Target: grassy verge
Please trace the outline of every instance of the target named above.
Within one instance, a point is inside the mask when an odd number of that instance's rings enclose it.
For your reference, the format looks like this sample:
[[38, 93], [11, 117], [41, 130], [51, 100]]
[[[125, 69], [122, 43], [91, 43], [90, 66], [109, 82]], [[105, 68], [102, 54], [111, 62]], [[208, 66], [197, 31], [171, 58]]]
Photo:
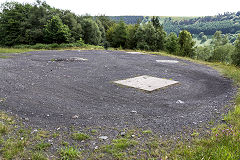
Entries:
[[[186, 138], [176, 138], [163, 139], [157, 134], [149, 130], [133, 129], [118, 130], [117, 128], [103, 128], [99, 127], [95, 128], [72, 128], [69, 132], [51, 131], [46, 131], [39, 129], [25, 128], [18, 119], [1, 112], [0, 115], [0, 159], [33, 159], [37, 160], [54, 159], [72, 160], [77, 159], [149, 159], [156, 160], [160, 159], [165, 160], [175, 159], [192, 160], [240, 160], [240, 89], [235, 99], [235, 103], [230, 112], [223, 117], [225, 122], [225, 123], [216, 125], [207, 136], [200, 136], [196, 130], [191, 133], [192, 138], [190, 140]], [[191, 61], [208, 65], [220, 71], [225, 76], [233, 79], [235, 85], [240, 86], [240, 69], [236, 67], [226, 65], [219, 63], [210, 63], [193, 60], [189, 58], [183, 58]], [[106, 139], [99, 138], [107, 133], [118, 133], [113, 136], [108, 136]], [[167, 53], [153, 52], [149, 54], [157, 54], [166, 56], [170, 56]], [[4, 103], [4, 99], [0, 98], [0, 103]], [[181, 58], [183, 57], [171, 56], [177, 58]]]
[[20, 45], [9, 48], [5, 47], [0, 47], [0, 58], [10, 58], [14, 55], [13, 54], [25, 53], [26, 52], [42, 50], [100, 50], [105, 49], [101, 46], [96, 46], [92, 45], [82, 44], [72, 43], [74, 44], [45, 44], [27, 45]]

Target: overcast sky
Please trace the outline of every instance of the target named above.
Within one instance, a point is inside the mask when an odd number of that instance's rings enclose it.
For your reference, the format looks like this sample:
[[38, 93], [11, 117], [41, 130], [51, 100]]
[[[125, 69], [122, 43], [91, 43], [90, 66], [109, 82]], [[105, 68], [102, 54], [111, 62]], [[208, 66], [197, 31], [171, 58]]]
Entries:
[[[57, 8], [63, 9], [67, 9], [77, 14], [84, 14], [88, 13], [92, 15], [97, 15], [104, 14], [109, 16], [128, 15], [133, 15], [154, 16], [200, 16], [215, 15], [219, 13], [223, 13], [228, 11], [231, 12], [235, 12], [240, 11], [240, 0], [197, 0], [199, 1], [193, 0], [45, 0], [48, 4]], [[14, 0], [20, 2], [29, 2], [31, 3], [36, 1], [34, 0]], [[0, 0], [1, 3], [5, 2], [5, 0]], [[13, 1], [11, 0], [6, 0], [9, 1]]]

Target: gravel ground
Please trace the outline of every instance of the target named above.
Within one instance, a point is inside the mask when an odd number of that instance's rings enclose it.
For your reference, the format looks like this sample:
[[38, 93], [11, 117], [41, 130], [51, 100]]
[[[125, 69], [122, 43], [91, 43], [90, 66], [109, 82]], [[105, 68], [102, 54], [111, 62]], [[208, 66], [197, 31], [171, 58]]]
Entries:
[[[218, 72], [206, 66], [172, 58], [162, 56], [129, 54], [121, 51], [108, 51], [82, 50], [80, 51], [39, 51], [22, 54], [10, 59], [0, 59], [0, 98], [5, 98], [5, 100], [0, 106], [2, 110], [16, 114], [24, 119], [28, 125], [35, 127], [40, 127], [46, 129], [66, 128], [70, 126], [89, 127], [105, 127], [124, 128], [135, 127], [154, 130], [161, 134], [169, 134], [181, 131], [186, 127], [193, 128], [210, 121], [214, 119], [221, 119], [221, 114], [226, 112], [225, 104], [226, 106], [234, 95], [236, 90], [232, 85], [232, 81], [219, 75]], [[130, 78], [143, 75], [147, 75], [160, 78], [165, 78], [175, 80], [180, 82], [180, 84], [157, 90], [149, 93], [133, 88], [116, 85], [112, 81]], [[180, 61], [180, 63], [173, 64], [161, 63], [156, 62], [156, 60], [169, 60], [167, 59]], [[72, 57], [80, 57], [88, 60], [87, 61], [69, 60]]]

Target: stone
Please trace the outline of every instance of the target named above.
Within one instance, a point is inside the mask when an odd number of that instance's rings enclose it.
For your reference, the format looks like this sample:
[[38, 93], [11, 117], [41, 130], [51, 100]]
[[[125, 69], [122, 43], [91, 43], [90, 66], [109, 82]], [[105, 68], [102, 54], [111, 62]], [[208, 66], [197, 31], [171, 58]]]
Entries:
[[179, 61], [175, 60], [156, 60], [156, 62], [163, 63], [169, 63], [174, 64], [175, 63], [179, 63]]
[[100, 136], [99, 139], [106, 140], [109, 138], [106, 136]]
[[137, 113], [137, 111], [133, 110], [132, 109], [131, 113]]
[[126, 134], [127, 133], [123, 131], [119, 134], [122, 136], [125, 136]]
[[29, 121], [29, 118], [26, 117], [22, 119], [26, 120], [24, 121]]
[[154, 91], [154, 90], [169, 86], [175, 84], [180, 83], [177, 81], [170, 80], [154, 77], [149, 76], [145, 75], [142, 75], [144, 76], [140, 76], [133, 78], [131, 78], [123, 80], [114, 81], [114, 83], [131, 87], [147, 91]]
[[186, 102], [179, 100], [178, 99], [176, 103], [179, 104], [184, 104]]
[[74, 115], [73, 117], [72, 115], [72, 119], [76, 119], [80, 117], [78, 115]]
[[125, 53], [136, 54], [145, 54], [147, 53], [135, 52], [127, 52]]
[[69, 60], [72, 61], [87, 61], [88, 59], [83, 58], [79, 57], [70, 57]]

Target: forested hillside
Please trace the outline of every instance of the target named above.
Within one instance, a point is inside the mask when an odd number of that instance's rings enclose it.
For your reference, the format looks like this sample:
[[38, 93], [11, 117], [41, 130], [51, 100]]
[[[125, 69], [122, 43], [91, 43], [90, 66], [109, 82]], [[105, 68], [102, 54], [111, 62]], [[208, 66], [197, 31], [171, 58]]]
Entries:
[[[219, 14], [215, 16], [195, 17], [165, 17], [159, 17], [159, 19], [164, 28], [164, 29], [167, 33], [174, 32], [178, 34], [181, 30], [187, 30], [193, 34], [198, 34], [202, 32], [206, 35], [213, 35], [216, 31], [220, 31], [224, 34], [235, 34], [236, 32], [240, 32], [240, 11], [236, 13], [227, 12], [223, 14]], [[121, 16], [117, 17], [110, 17], [114, 20], [119, 20], [121, 19], [127, 23], [131, 24], [135, 24], [138, 22], [139, 16]], [[143, 17], [142, 19], [144, 23], [145, 22], [149, 19], [151, 19], [151, 17]]]
[[134, 24], [141, 23], [144, 18], [144, 16], [109, 16], [110, 19], [114, 21], [121, 21], [121, 20], [125, 22], [127, 24]]

